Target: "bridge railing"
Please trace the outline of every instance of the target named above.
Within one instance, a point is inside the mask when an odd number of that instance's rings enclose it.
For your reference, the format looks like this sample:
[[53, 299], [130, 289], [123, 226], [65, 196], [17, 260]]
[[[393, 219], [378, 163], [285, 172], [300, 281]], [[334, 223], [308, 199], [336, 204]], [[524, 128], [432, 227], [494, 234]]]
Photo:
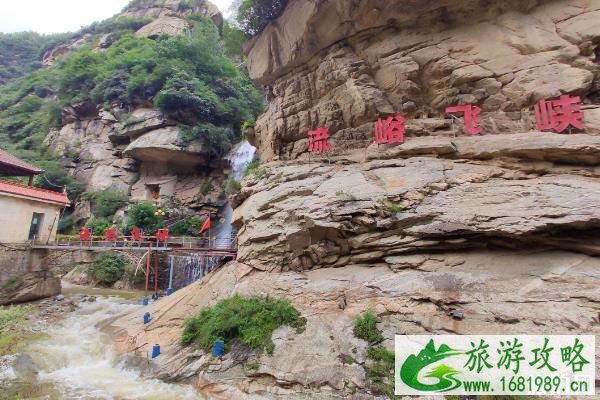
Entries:
[[189, 237], [185, 236], [177, 237], [171, 237], [164, 241], [158, 241], [154, 236], [145, 236], [139, 241], [132, 236], [120, 236], [113, 240], [107, 240], [102, 236], [92, 236], [90, 241], [82, 241], [78, 235], [57, 235], [53, 241], [38, 240], [35, 238], [29, 243], [34, 247], [67, 247], [71, 248], [75, 247], [86, 248], [146, 248], [161, 249], [170, 248], [193, 249], [207, 249], [211, 248], [226, 249], [232, 249], [237, 247], [237, 240], [235, 235], [224, 237]]

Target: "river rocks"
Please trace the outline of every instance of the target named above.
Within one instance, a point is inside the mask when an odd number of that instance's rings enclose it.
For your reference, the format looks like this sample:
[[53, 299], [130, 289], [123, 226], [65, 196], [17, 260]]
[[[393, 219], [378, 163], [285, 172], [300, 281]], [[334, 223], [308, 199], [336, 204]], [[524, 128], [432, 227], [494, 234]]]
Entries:
[[[599, 11], [597, 3], [562, 0], [548, 3], [505, 1], [484, 9], [470, 1], [450, 5], [443, 2], [401, 2], [363, 1], [358, 5], [341, 1], [317, 3], [306, 0], [297, 0], [288, 6], [282, 16], [248, 44], [249, 71], [254, 79], [267, 87], [270, 94], [268, 109], [256, 123], [254, 139], [263, 160], [298, 158], [306, 149], [306, 131], [323, 126], [329, 127], [336, 155], [352, 149], [368, 147], [372, 142], [372, 121], [397, 112], [407, 116], [407, 136], [438, 135], [452, 137], [457, 133], [447, 127], [421, 130], [410, 127], [419, 119], [443, 118], [445, 106], [472, 102], [481, 107], [485, 133], [512, 133], [534, 129], [533, 103], [543, 98], [552, 98], [565, 93], [581, 96], [585, 104], [597, 104], [599, 68], [594, 48], [599, 36], [591, 22]], [[594, 112], [590, 112], [585, 132], [594, 133], [599, 129]], [[327, 29], [334, 21], [345, 21], [339, 29]]]
[[25, 353], [18, 353], [16, 354], [5, 355], [0, 357], [0, 388], [4, 387], [5, 388], [9, 386], [16, 381], [21, 382], [31, 382], [35, 381], [37, 373], [37, 367], [31, 356]]
[[0, 305], [28, 302], [56, 295], [60, 293], [61, 289], [60, 279], [53, 276], [47, 271], [36, 271], [26, 273], [16, 277], [7, 284], [2, 287], [2, 293], [0, 293]]

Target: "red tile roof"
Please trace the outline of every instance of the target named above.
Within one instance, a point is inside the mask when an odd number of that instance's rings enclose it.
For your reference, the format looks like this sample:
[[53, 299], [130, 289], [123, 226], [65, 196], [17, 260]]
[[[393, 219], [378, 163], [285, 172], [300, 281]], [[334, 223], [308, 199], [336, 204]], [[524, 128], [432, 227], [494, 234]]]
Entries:
[[15, 183], [0, 180], [0, 196], [3, 194], [8, 194], [44, 202], [58, 204], [64, 206], [70, 205], [70, 201], [65, 193], [57, 192], [39, 188], [31, 186], [27, 186]]
[[0, 174], [7, 176], [25, 176], [39, 174], [44, 171], [0, 149]]

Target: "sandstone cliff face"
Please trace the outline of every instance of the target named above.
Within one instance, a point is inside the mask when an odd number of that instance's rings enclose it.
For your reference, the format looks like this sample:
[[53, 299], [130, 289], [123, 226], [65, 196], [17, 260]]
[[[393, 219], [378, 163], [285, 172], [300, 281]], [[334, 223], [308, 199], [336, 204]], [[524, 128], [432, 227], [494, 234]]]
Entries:
[[[142, 106], [129, 113], [116, 107], [110, 112], [94, 108], [88, 109], [84, 105], [63, 110], [63, 128], [50, 132], [44, 141], [60, 154], [64, 154], [63, 163], [73, 171], [73, 176], [85, 185], [86, 191], [93, 192], [111, 188], [129, 193], [132, 200], [144, 200], [149, 198], [148, 186], [159, 186], [161, 196], [172, 197], [182, 205], [196, 209], [206, 206], [215, 207], [225, 202], [219, 198], [218, 188], [222, 187], [226, 177], [226, 161], [212, 160], [207, 149], [197, 142], [186, 143], [175, 121], [168, 120], [160, 111]], [[84, 209], [88, 204], [84, 202], [78, 205], [77, 215], [84, 219], [90, 216]], [[208, 193], [202, 192], [205, 183], [216, 189]]]
[[[164, 346], [164, 356], [154, 373], [164, 378], [190, 381], [217, 398], [326, 398], [377, 398], [369, 389], [365, 373], [367, 344], [352, 335], [353, 318], [368, 309], [376, 310], [385, 338], [384, 345], [392, 350], [394, 334], [455, 333], [600, 334], [600, 247], [599, 178], [600, 156], [598, 29], [599, 1], [497, 2], [482, 9], [479, 2], [374, 1], [291, 1], [283, 15], [249, 44], [249, 68], [254, 78], [269, 89], [269, 104], [251, 136], [261, 153], [262, 171], [244, 180], [242, 191], [231, 199], [239, 235], [238, 259], [197, 283], [150, 307], [156, 318], [144, 329], [139, 324], [145, 309], [113, 322], [122, 352], [143, 356], [154, 342]], [[275, 353], [271, 356], [232, 352], [219, 361], [195, 349], [179, 345], [182, 319], [232, 293], [263, 294], [290, 299], [307, 320], [306, 332], [299, 335], [284, 327], [274, 333]], [[587, 129], [563, 135], [533, 131], [532, 105], [539, 99], [563, 93], [581, 95], [585, 103]], [[484, 109], [485, 134], [470, 138], [442, 114], [445, 106], [465, 102], [476, 103]], [[398, 111], [408, 117], [406, 143], [395, 146], [372, 145], [372, 121]], [[325, 157], [307, 157], [306, 131], [322, 126], [332, 130], [334, 151]], [[247, 371], [240, 364], [249, 360], [260, 365], [257, 371]], [[456, 310], [465, 316], [459, 321], [451, 316]], [[345, 354], [356, 362], [344, 365]]]
[[467, 103], [477, 104], [481, 107], [486, 133], [526, 131], [533, 129], [531, 106], [538, 100], [566, 93], [582, 96], [586, 105], [587, 133], [600, 133], [598, 39], [599, 1], [497, 2], [492, 4], [468, 1], [448, 2], [328, 1], [317, 3], [307, 0], [292, 1], [282, 16], [251, 43], [248, 55], [250, 75], [268, 88], [271, 95], [268, 110], [256, 125], [256, 141], [263, 159], [295, 159], [306, 151], [306, 131], [326, 125], [333, 134], [335, 147], [338, 151], [368, 145], [371, 141], [371, 123], [379, 117], [400, 112], [411, 119], [408, 125], [408, 136], [450, 135], [450, 122], [443, 113], [446, 106]]

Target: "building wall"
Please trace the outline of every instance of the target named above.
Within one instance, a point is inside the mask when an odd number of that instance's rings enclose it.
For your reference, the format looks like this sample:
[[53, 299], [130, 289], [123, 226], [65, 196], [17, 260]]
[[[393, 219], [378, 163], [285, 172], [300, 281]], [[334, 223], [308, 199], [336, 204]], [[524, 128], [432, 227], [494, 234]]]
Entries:
[[38, 240], [46, 241], [47, 239], [53, 240], [56, 234], [61, 206], [12, 196], [4, 194], [0, 194], [0, 242], [5, 243], [20, 243], [28, 240], [33, 213], [44, 214], [38, 232]]

